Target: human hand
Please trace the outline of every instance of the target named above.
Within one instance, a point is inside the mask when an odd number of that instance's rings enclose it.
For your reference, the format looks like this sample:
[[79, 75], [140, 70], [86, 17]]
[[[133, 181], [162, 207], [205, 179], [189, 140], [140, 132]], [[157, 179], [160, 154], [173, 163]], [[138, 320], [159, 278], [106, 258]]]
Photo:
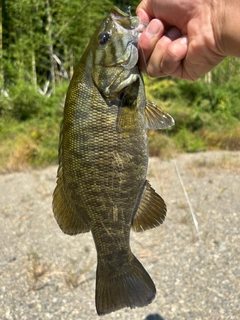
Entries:
[[[227, 55], [231, 55], [231, 49], [233, 54], [237, 56], [235, 46], [238, 37], [231, 42], [227, 34], [231, 34], [232, 26], [229, 22], [224, 30], [223, 21], [226, 15], [225, 11], [224, 0], [220, 3], [213, 0], [143, 0], [137, 8], [137, 14], [139, 18], [149, 24], [145, 31], [141, 35], [138, 43], [139, 49], [139, 68], [153, 77], [160, 77], [170, 75], [175, 77], [194, 81], [212, 69], [222, 61]], [[240, 0], [233, 0], [233, 2], [238, 2], [239, 12], [240, 8]], [[232, 7], [227, 7], [227, 11], [231, 12]], [[229, 44], [225, 41], [227, 37], [229, 40]], [[216, 3], [216, 7], [212, 6]], [[238, 49], [240, 55], [239, 46]]]

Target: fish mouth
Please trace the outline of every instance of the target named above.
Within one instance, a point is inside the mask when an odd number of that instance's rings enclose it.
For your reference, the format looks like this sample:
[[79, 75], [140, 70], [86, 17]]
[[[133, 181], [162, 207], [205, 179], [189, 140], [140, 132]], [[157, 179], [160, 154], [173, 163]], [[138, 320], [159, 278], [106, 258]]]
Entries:
[[148, 24], [142, 21], [136, 16], [132, 16], [123, 12], [115, 6], [110, 14], [110, 18], [112, 21], [114, 27], [118, 34], [125, 36], [129, 40], [126, 44], [126, 48], [124, 53], [116, 60], [114, 65], [122, 66], [125, 69], [129, 70], [133, 68], [137, 65], [138, 59], [138, 51], [137, 46], [138, 40], [141, 34], [145, 29]]
[[140, 19], [138, 16], [131, 16], [130, 10], [128, 13], [125, 13], [115, 6], [111, 11], [110, 16], [113, 22], [120, 28], [125, 30], [124, 34], [125, 33], [131, 34], [137, 38], [138, 38], [140, 34], [144, 31], [148, 24]]
[[110, 17], [115, 27], [118, 31], [120, 33], [133, 36], [136, 40], [137, 42], [141, 34], [146, 28], [148, 24], [140, 19], [138, 16], [133, 16], [126, 14], [119, 9], [115, 7], [110, 14]]

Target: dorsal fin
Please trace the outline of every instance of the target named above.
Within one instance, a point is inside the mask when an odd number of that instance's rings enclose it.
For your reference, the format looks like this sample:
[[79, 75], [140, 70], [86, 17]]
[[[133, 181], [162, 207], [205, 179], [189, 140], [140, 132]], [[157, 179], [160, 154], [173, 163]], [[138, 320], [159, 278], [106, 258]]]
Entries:
[[174, 119], [168, 114], [166, 113], [158, 106], [153, 102], [149, 100], [147, 100], [145, 112], [147, 121], [147, 128], [150, 129], [154, 130], [159, 129], [165, 129], [174, 125], [175, 123]]
[[165, 218], [167, 209], [164, 200], [157, 194], [148, 181], [146, 181], [143, 193], [140, 202], [140, 204], [132, 223], [132, 229], [137, 232], [153, 228], [163, 223]]

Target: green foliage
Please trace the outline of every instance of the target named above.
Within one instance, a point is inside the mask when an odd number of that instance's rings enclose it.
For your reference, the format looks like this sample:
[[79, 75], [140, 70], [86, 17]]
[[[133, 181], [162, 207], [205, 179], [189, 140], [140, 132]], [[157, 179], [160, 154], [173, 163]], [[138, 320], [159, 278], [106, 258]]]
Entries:
[[10, 118], [5, 118], [0, 120], [0, 172], [16, 170], [21, 170], [30, 166], [43, 166], [55, 163], [57, 163], [58, 141], [61, 117], [56, 118], [46, 118], [44, 122], [41, 122], [37, 119], [32, 119], [24, 123], [15, 120]]
[[[223, 124], [226, 121], [230, 121], [234, 119], [240, 120], [239, 105], [240, 107], [240, 92], [239, 88], [240, 82], [237, 77], [233, 77], [226, 83], [218, 84], [212, 83], [208, 83], [201, 79], [192, 83], [184, 80], [160, 79], [150, 79], [145, 80], [146, 85], [149, 87], [148, 90], [150, 94], [154, 99], [162, 101], [174, 101], [174, 103], [184, 107], [183, 113], [179, 115], [181, 120], [181, 115], [183, 118], [190, 116], [190, 123], [194, 117], [194, 122], [198, 122], [202, 120], [202, 124], [209, 120], [210, 120], [207, 114], [212, 113], [211, 121], [215, 118]], [[199, 129], [199, 123], [197, 124], [195, 129]]]
[[67, 89], [68, 83], [66, 82], [59, 85], [55, 94], [49, 97], [38, 92], [37, 92], [33, 86], [29, 86], [26, 82], [19, 81], [16, 86], [10, 88], [9, 92], [7, 97], [1, 96], [0, 97], [1, 106], [0, 111], [0, 115], [7, 117], [12, 117], [19, 121], [25, 121], [34, 118], [38, 118], [38, 120], [42, 120], [47, 117], [53, 117], [62, 109], [63, 105], [62, 101]]
[[8, 113], [18, 120], [27, 120], [40, 115], [42, 108], [45, 104], [47, 100], [47, 96], [42, 96], [34, 90], [35, 89], [23, 82], [20, 83], [22, 84], [18, 84], [12, 88], [9, 92], [10, 97], [8, 99]]
[[188, 130], [183, 126], [174, 136], [173, 139], [175, 143], [175, 144], [180, 151], [194, 152], [198, 151], [202, 151], [206, 150], [206, 145], [204, 141], [201, 136], [198, 135], [193, 133], [192, 131]]
[[106, 16], [113, 5], [117, 5], [124, 10], [131, 3], [133, 13], [138, 3], [137, 1], [111, 0], [102, 0], [100, 5], [98, 0], [71, 0], [71, 3], [67, 0], [48, 0], [44, 1], [34, 0], [16, 1], [4, 0], [2, 12], [3, 16], [3, 68], [4, 78], [3, 85], [6, 90], [15, 85], [19, 80], [40, 88], [48, 93], [54, 91], [55, 84], [63, 79], [69, 79], [73, 71], [97, 27]]
[[[18, 86], [11, 90], [11, 96], [7, 97], [0, 97], [1, 110], [0, 125], [0, 171], [13, 170], [19, 170], [28, 166], [42, 166], [57, 162], [58, 144], [60, 125], [62, 118], [63, 108], [65, 96], [67, 90], [68, 82], [60, 84], [56, 89], [55, 94], [49, 97], [43, 95], [37, 92], [31, 87], [27, 88], [24, 84]], [[1, 102], [3, 100], [4, 106]]]
[[[173, 79], [169, 78], [157, 79], [152, 79], [145, 76], [144, 78], [146, 87], [146, 91], [149, 97], [154, 100], [174, 117], [176, 125], [170, 130], [170, 134], [176, 146], [179, 150], [192, 152], [211, 148], [238, 149], [239, 145], [240, 111], [240, 80], [239, 76], [240, 64], [238, 58], [234, 64], [233, 58], [229, 59], [224, 64], [219, 66], [213, 71], [213, 75], [209, 74], [204, 78], [192, 83], [187, 81]], [[231, 69], [232, 76], [226, 79], [227, 68], [229, 68], [229, 60], [231, 60], [231, 65], [235, 66], [236, 70]], [[224, 79], [221, 83], [220, 79]]]
[[231, 78], [231, 83], [234, 78], [239, 78], [240, 74], [240, 59], [239, 59], [232, 57], [228, 57], [216, 68], [209, 73], [206, 77], [207, 78], [216, 85], [227, 84]]

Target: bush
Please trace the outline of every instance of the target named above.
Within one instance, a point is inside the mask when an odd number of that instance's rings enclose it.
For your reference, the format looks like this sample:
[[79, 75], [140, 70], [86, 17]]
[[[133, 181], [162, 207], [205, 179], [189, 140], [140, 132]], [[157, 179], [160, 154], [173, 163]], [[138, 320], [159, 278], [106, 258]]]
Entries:
[[50, 97], [43, 96], [30, 87], [23, 85], [17, 88], [12, 88], [8, 97], [0, 97], [4, 104], [1, 104], [0, 131], [0, 171], [16, 170], [20, 170], [27, 166], [42, 166], [57, 162], [58, 144], [60, 125], [62, 118], [64, 100], [68, 83], [63, 83], [56, 88], [55, 94]]
[[[236, 140], [238, 136], [240, 125], [240, 89], [240, 80], [239, 76], [232, 76], [227, 82], [223, 83], [208, 82], [202, 79], [192, 83], [184, 80], [174, 80], [169, 78], [161, 79], [155, 79], [145, 78], [147, 96], [154, 101], [173, 116], [175, 120], [175, 125], [170, 132], [175, 144], [179, 150], [192, 152], [209, 148], [215, 148], [232, 149], [237, 145]], [[232, 132], [237, 132], [233, 136]]]
[[34, 87], [25, 82], [22, 81], [18, 83], [18, 85], [14, 86], [10, 89], [7, 97], [1, 96], [1, 102], [2, 102], [0, 111], [2, 116], [9, 116], [14, 118], [19, 121], [24, 121], [32, 119], [37, 117], [40, 119], [47, 117], [52, 117], [57, 113], [62, 112], [64, 97], [66, 93], [68, 84], [69, 83], [65, 82], [58, 86], [55, 93], [49, 97], [45, 95], [40, 94]]
[[21, 82], [16, 86], [12, 87], [9, 93], [9, 97], [8, 101], [9, 105], [9, 110], [12, 114], [14, 118], [20, 121], [23, 121], [39, 116], [46, 102], [47, 97], [41, 95], [31, 86], [27, 85], [27, 83]]

